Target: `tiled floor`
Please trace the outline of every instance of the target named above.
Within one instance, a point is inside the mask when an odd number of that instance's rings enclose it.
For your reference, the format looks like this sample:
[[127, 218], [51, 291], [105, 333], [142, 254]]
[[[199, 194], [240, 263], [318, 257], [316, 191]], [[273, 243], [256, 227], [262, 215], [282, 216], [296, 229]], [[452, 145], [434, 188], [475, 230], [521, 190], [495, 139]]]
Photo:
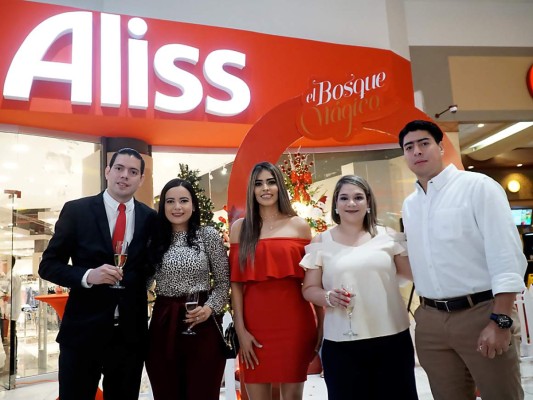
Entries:
[[[0, 391], [0, 400], [56, 400], [58, 396], [58, 391], [57, 374], [48, 374], [46, 380], [42, 380], [37, 383], [17, 383], [17, 389], [6, 391]], [[324, 379], [317, 375], [309, 375], [304, 390], [304, 400], [327, 400], [327, 392]], [[522, 382], [525, 393], [525, 400], [533, 400], [533, 357], [524, 357], [521, 362]], [[429, 386], [427, 376], [422, 368], [417, 364], [415, 371], [419, 400], [433, 400]], [[148, 378], [144, 372], [141, 388], [140, 400], [152, 400]], [[235, 396], [225, 392], [223, 388], [220, 398], [222, 400], [235, 400]], [[522, 354], [533, 354], [533, 350], [522, 349]], [[228, 363], [227, 368], [228, 372], [234, 368], [234, 365]]]
[[[11, 400], [56, 400], [58, 393], [57, 386], [57, 382], [42, 382], [42, 383], [30, 385], [20, 385], [15, 390], [0, 392], [0, 400], [6, 399]], [[304, 397], [305, 400], [327, 400], [327, 393], [324, 380], [317, 375], [309, 375], [305, 386]], [[525, 400], [533, 400], [533, 359], [529, 358], [522, 361], [523, 386], [526, 393]], [[417, 385], [420, 400], [433, 400], [424, 371], [417, 365], [416, 370]], [[141, 400], [151, 400], [152, 398], [148, 393], [144, 393], [138, 398]], [[231, 396], [226, 397], [225, 393], [221, 392], [221, 400], [225, 400]]]

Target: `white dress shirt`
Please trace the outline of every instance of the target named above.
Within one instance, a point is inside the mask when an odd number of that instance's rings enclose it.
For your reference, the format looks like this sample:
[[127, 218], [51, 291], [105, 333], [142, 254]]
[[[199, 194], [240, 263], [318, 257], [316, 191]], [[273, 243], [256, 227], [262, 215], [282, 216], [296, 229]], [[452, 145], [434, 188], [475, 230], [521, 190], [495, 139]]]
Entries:
[[[111, 237], [113, 236], [114, 229], [119, 212], [118, 207], [120, 203], [111, 197], [106, 189], [103, 194], [104, 203], [106, 211]], [[125, 214], [126, 212], [126, 228], [124, 238], [124, 240], [130, 243], [133, 237], [134, 229], [134, 200], [132, 197], [128, 202], [124, 203], [126, 207]]]
[[[119, 212], [118, 207], [120, 203], [113, 199], [106, 189], [103, 194], [103, 198], [111, 237], [112, 237]], [[124, 236], [124, 240], [130, 243], [133, 238], [135, 222], [134, 205], [134, 200], [132, 197], [128, 202], [124, 203], [126, 207], [125, 214], [126, 212], [126, 228]], [[88, 269], [82, 278], [82, 286], [88, 288], [92, 286], [92, 284], [87, 283], [87, 279], [88, 275], [92, 269]]]
[[428, 182], [426, 194], [417, 182], [415, 191], [404, 202], [402, 211], [403, 221], [407, 238], [408, 251], [417, 293], [427, 298], [440, 299], [462, 296], [492, 289], [494, 294], [512, 292], [521, 292], [524, 288], [524, 276], [527, 265], [527, 261], [523, 253], [517, 229], [513, 221], [506, 195], [502, 187], [488, 176], [478, 173], [459, 171], [454, 165], [450, 165], [438, 175]]

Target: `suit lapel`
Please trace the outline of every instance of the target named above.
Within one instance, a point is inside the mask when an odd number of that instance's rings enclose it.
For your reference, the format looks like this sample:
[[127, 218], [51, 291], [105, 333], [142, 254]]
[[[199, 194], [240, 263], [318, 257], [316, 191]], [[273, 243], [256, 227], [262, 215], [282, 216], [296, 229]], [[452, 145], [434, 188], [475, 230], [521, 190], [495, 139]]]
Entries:
[[112, 244], [112, 240], [109, 228], [109, 225], [104, 203], [103, 197], [103, 193], [101, 193], [95, 197], [92, 206], [92, 211], [101, 234], [100, 236], [106, 247], [109, 252], [113, 254]]

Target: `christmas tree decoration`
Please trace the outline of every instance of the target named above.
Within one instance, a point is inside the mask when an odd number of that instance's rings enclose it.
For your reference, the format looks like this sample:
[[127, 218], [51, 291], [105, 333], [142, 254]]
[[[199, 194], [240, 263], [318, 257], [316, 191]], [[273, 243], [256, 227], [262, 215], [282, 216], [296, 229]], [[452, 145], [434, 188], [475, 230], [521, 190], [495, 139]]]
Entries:
[[220, 232], [222, 236], [224, 241], [224, 245], [229, 249], [230, 245], [229, 232], [229, 224], [227, 210], [227, 205], [224, 205], [222, 210], [219, 213], [218, 219], [220, 227]]
[[298, 202], [302, 201], [305, 205], [311, 201], [311, 196], [308, 191], [312, 181], [310, 167], [314, 165], [312, 161], [307, 163], [308, 154], [302, 154], [298, 152], [293, 157], [289, 152], [288, 157], [280, 167], [285, 176], [285, 183], [290, 195], [292, 202]]
[[298, 215], [306, 220], [311, 228], [316, 232], [323, 232], [328, 228], [325, 219], [325, 204], [327, 196], [323, 195], [317, 200], [313, 199], [319, 188], [311, 189], [312, 179], [311, 167], [314, 165], [312, 161], [307, 162], [309, 155], [298, 152], [293, 155], [289, 153], [286, 160], [279, 166], [284, 175], [285, 184], [290, 196], [292, 205]]

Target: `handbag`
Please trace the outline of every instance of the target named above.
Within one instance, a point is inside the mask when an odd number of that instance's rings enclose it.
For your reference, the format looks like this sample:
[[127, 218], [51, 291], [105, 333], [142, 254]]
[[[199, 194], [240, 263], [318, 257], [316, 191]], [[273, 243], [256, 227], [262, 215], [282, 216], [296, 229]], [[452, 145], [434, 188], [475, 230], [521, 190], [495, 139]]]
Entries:
[[[230, 323], [224, 333], [222, 326], [222, 318], [217, 318], [214, 313], [212, 314], [213, 320], [219, 332], [222, 342], [223, 353], [226, 359], [236, 359], [239, 349], [239, 344], [238, 339], [233, 322]], [[211, 274], [211, 262], [210, 257], [208, 252], [206, 250], [206, 254], [208, 259], [208, 265], [209, 271]]]
[[236, 358], [240, 347], [237, 334], [233, 322], [230, 323], [224, 332], [222, 328], [222, 324], [213, 316], [213, 318], [220, 334], [222, 341], [223, 349], [223, 353], [226, 359], [232, 359]]

